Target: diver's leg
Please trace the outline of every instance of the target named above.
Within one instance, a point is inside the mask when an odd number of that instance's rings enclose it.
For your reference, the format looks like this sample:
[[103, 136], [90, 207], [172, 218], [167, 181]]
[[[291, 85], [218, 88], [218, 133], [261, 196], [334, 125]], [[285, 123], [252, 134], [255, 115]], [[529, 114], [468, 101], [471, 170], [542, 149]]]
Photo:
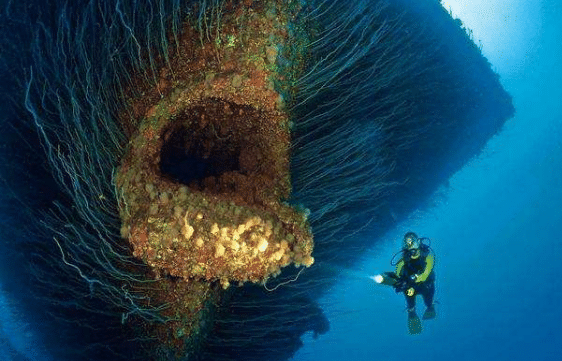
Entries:
[[410, 334], [419, 334], [422, 330], [422, 326], [421, 321], [417, 314], [415, 310], [415, 296], [406, 296], [406, 301], [408, 309], [408, 330]]
[[435, 290], [435, 286], [434, 282], [430, 282], [425, 284], [423, 288], [421, 293], [425, 303], [426, 307], [430, 307], [433, 306], [433, 301]]
[[408, 312], [415, 312], [415, 308], [416, 302], [415, 297], [417, 296], [411, 296], [405, 295]]
[[432, 319], [436, 317], [436, 314], [433, 302], [434, 295], [435, 291], [435, 287], [434, 282], [431, 282], [426, 284], [421, 293], [424, 300], [424, 302], [427, 308], [422, 318], [425, 320], [428, 319]]

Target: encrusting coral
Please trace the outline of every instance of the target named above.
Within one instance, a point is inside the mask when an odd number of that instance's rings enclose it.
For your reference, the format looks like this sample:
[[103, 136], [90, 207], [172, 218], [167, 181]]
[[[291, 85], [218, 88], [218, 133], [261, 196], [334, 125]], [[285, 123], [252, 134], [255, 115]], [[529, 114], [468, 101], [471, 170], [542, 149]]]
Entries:
[[[291, 191], [289, 168], [291, 143], [288, 116], [284, 109], [283, 98], [275, 89], [277, 47], [283, 43], [287, 33], [281, 20], [272, 21], [249, 12], [232, 23], [225, 16], [221, 31], [228, 42], [200, 45], [187, 35], [184, 40], [185, 57], [172, 64], [177, 71], [172, 77], [164, 66], [158, 88], [162, 98], [153, 104], [147, 99], [132, 101], [134, 111], [141, 114], [115, 178], [120, 203], [121, 233], [131, 244], [135, 256], [145, 261], [156, 273], [195, 280], [218, 281], [226, 288], [232, 281], [260, 283], [280, 273], [281, 268], [290, 264], [311, 266], [313, 241], [306, 213], [286, 203]], [[173, 175], [164, 167], [167, 157], [175, 158]], [[206, 59], [195, 62], [190, 59]]]

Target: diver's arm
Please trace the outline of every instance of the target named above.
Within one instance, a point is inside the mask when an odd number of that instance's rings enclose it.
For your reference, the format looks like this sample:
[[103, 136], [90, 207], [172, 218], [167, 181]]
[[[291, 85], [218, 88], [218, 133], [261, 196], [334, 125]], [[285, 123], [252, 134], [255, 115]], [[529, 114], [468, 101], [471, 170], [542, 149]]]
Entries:
[[426, 266], [424, 272], [420, 274], [416, 277], [416, 283], [418, 283], [425, 282], [429, 276], [433, 269], [434, 265], [434, 257], [433, 253], [430, 253], [426, 258]]
[[409, 286], [412, 280], [404, 278], [403, 277], [402, 271], [403, 271], [405, 263], [404, 259], [401, 259], [396, 265], [395, 273], [396, 275], [396, 280], [392, 287], [394, 287], [396, 292], [405, 292], [407, 288], [411, 287]]
[[402, 269], [404, 265], [404, 261], [405, 260], [401, 259], [400, 260], [396, 265], [395, 273], [398, 278], [402, 277], [401, 276]]

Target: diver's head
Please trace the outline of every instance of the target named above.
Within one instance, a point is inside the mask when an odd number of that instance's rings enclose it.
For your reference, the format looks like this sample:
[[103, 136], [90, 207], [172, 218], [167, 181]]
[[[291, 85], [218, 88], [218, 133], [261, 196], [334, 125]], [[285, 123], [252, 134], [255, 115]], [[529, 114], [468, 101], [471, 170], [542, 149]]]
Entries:
[[413, 232], [407, 232], [404, 237], [403, 242], [403, 251], [405, 256], [412, 259], [417, 259], [420, 255], [420, 241], [417, 235]]

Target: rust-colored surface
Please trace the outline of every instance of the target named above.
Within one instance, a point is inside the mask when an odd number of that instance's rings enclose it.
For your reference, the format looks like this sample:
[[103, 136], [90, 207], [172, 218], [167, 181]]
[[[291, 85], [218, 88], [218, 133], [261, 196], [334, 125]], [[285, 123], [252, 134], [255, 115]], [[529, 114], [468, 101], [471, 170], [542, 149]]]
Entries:
[[209, 33], [199, 34], [197, 25], [185, 24], [179, 35], [178, 46], [171, 46], [168, 63], [161, 58], [151, 87], [141, 76], [134, 81], [136, 91], [127, 91], [130, 111], [121, 113], [121, 122], [130, 140], [115, 176], [122, 225], [121, 236], [128, 241], [134, 255], [148, 265], [150, 282], [141, 285], [133, 291], [144, 299], [146, 309], [158, 307], [160, 316], [169, 321], [162, 323], [140, 321], [140, 326], [156, 343], [148, 346], [167, 360], [171, 353], [178, 359], [196, 351], [212, 324], [214, 306], [220, 301], [223, 288], [248, 282], [264, 282], [280, 273], [281, 268], [291, 264], [309, 266], [313, 263], [313, 239], [305, 214], [283, 202], [291, 193], [289, 168], [290, 154], [290, 130], [282, 96], [275, 90], [274, 83], [282, 78], [277, 74], [277, 54], [286, 41], [285, 1], [245, 1], [236, 6], [227, 1], [218, 27], [214, 24]]
[[143, 295], [146, 302], [145, 307], [160, 307], [160, 317], [166, 318], [168, 322], [148, 322], [138, 318], [133, 320], [139, 332], [143, 335], [148, 336], [144, 344], [147, 359], [158, 360], [185, 359], [186, 355], [197, 353], [206, 334], [212, 326], [212, 315], [220, 298], [220, 289], [207, 282], [188, 281], [180, 279], [162, 278], [156, 281], [148, 283], [135, 291]]
[[[286, 39], [285, 22], [274, 2], [265, 2], [260, 8], [242, 5], [227, 10], [221, 21], [220, 30], [211, 37], [202, 36], [189, 26], [185, 27], [176, 53], [170, 59], [170, 68], [166, 65], [160, 69], [156, 88], [146, 89], [144, 97], [130, 99], [133, 119], [122, 119], [126, 129], [130, 129], [130, 142], [116, 177], [122, 223], [122, 236], [129, 241], [136, 256], [151, 266], [157, 275], [168, 275], [187, 280], [220, 281], [225, 289], [232, 282], [261, 282], [279, 273], [281, 268], [290, 264], [310, 266], [313, 262], [312, 254], [313, 240], [305, 215], [282, 201], [290, 196], [290, 135], [287, 116], [283, 108], [283, 99], [274, 89], [274, 80], [278, 79], [276, 61], [278, 51]], [[189, 180], [183, 181], [162, 172], [162, 157], [182, 153], [188, 161], [178, 165]], [[214, 172], [206, 173], [194, 168], [215, 168]], [[190, 177], [190, 167], [197, 176]]]

